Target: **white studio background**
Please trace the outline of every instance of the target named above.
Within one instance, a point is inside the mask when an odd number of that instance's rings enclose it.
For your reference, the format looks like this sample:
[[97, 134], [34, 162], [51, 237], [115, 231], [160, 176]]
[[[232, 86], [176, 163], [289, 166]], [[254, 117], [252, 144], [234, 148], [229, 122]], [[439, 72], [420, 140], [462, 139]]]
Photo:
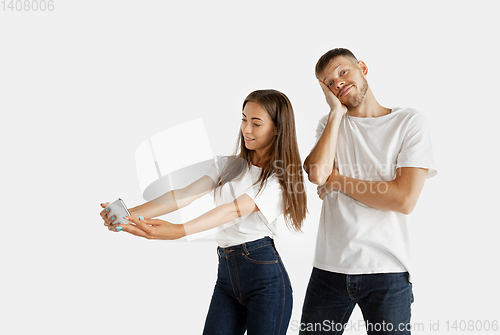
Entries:
[[[99, 217], [100, 203], [122, 197], [130, 207], [142, 202], [134, 161], [135, 148], [149, 137], [172, 126], [203, 117], [214, 154], [231, 154], [237, 137], [242, 101], [254, 89], [274, 88], [286, 93], [294, 105], [301, 156], [304, 160], [313, 144], [317, 122], [328, 110], [314, 75], [314, 64], [323, 53], [335, 47], [348, 47], [369, 66], [368, 83], [383, 106], [412, 106], [425, 112], [431, 121], [438, 176], [428, 180], [412, 217], [412, 247], [415, 258], [413, 321], [426, 327], [413, 333], [429, 333], [431, 323], [439, 322], [439, 333], [479, 333], [475, 331], [446, 329], [447, 321], [499, 320], [496, 284], [499, 222], [493, 210], [498, 207], [498, 104], [498, 24], [495, 1], [315, 1], [307, 3], [296, 1], [194, 1], [54, 0], [54, 10], [49, 12], [0, 9], [0, 97], [2, 162], [1, 166], [0, 297], [0, 334], [200, 334], [216, 277], [217, 260], [214, 243], [150, 241], [106, 231]], [[321, 203], [312, 184], [308, 183], [308, 214], [303, 235], [284, 232], [278, 246], [294, 285], [294, 310], [288, 334], [295, 334], [310, 273]], [[358, 309], [352, 316], [353, 323], [362, 317]]]

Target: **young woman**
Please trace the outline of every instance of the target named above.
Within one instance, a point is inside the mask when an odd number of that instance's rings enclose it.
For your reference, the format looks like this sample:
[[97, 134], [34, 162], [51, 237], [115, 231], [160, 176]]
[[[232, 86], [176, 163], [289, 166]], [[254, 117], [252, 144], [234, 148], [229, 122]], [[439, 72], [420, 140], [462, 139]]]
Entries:
[[[259, 335], [271, 335], [286, 334], [292, 310], [292, 291], [290, 281], [273, 241], [277, 219], [283, 214], [286, 224], [293, 230], [300, 231], [306, 212], [306, 196], [303, 182], [302, 167], [297, 145], [293, 110], [289, 99], [282, 93], [275, 90], [260, 90], [250, 93], [243, 103], [242, 118], [236, 154], [222, 159], [204, 176], [183, 189], [170, 191], [155, 200], [131, 209], [131, 216], [126, 218], [131, 223], [113, 225], [114, 217], [108, 218], [105, 208], [101, 213], [105, 225], [112, 231], [122, 231], [150, 239], [175, 239], [217, 227], [216, 239], [218, 243], [218, 277], [205, 324], [204, 334], [234, 335], [238, 334]], [[212, 191], [218, 206], [197, 218], [183, 224], [175, 224], [162, 220], [152, 218], [171, 212], [188, 205], [198, 198]]]

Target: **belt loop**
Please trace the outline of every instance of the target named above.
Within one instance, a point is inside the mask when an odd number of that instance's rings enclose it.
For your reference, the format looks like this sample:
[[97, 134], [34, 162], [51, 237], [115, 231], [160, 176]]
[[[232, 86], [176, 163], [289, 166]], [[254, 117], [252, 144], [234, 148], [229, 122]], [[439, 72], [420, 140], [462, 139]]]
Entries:
[[248, 257], [249, 254], [248, 249], [247, 251], [246, 244], [244, 242], [242, 245], [246, 256], [247, 255]]

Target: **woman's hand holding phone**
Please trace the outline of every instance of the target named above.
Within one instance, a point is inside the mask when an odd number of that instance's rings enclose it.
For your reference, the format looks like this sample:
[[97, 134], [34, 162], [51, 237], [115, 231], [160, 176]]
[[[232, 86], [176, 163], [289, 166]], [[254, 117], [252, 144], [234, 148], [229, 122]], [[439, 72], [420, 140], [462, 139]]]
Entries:
[[114, 216], [110, 216], [108, 217], [109, 210], [107, 210], [107, 206], [109, 205], [109, 202], [105, 202], [107, 203], [101, 203], [101, 207], [104, 208], [100, 213], [100, 215], [104, 222], [104, 226], [106, 226], [109, 230], [113, 231], [117, 231], [113, 229], [112, 230], [113, 224], [113, 223], [116, 219], [116, 217]]
[[126, 224], [117, 224], [116, 221], [117, 220], [116, 215], [110, 215], [109, 203], [102, 203], [101, 206], [105, 209], [99, 213], [104, 221], [104, 225], [111, 231], [116, 231], [114, 232], [122, 231], [141, 237], [149, 239], [158, 239], [171, 240], [180, 238], [186, 236], [183, 224], [174, 224], [164, 220], [156, 219], [146, 219], [139, 215], [135, 216], [134, 210], [130, 210], [128, 215], [123, 218], [129, 222]]
[[137, 236], [149, 239], [174, 240], [186, 236], [183, 224], [174, 224], [164, 220], [156, 219], [148, 219], [141, 216], [138, 217], [130, 216], [125, 218], [130, 221], [129, 224], [123, 225], [117, 225], [124, 231]]
[[124, 203], [122, 199], [118, 199], [112, 203], [102, 203], [100, 206], [104, 208], [100, 215], [104, 221], [104, 225], [109, 228], [108, 229], [112, 231], [116, 231], [117, 224], [126, 224], [127, 222], [124, 217], [132, 215]]

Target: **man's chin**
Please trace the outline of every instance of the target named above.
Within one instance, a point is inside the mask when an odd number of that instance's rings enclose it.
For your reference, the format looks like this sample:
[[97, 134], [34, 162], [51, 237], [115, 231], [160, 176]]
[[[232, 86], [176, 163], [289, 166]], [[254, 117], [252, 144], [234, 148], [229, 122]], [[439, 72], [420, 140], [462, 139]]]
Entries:
[[362, 98], [356, 97], [352, 99], [350, 99], [347, 101], [342, 101], [340, 102], [346, 106], [348, 110], [351, 110], [358, 107], [363, 103], [364, 99], [364, 97]]
[[359, 103], [351, 102], [352, 101], [348, 101], [346, 102], [341, 102], [348, 108], [346, 109], [351, 110], [359, 106]]

